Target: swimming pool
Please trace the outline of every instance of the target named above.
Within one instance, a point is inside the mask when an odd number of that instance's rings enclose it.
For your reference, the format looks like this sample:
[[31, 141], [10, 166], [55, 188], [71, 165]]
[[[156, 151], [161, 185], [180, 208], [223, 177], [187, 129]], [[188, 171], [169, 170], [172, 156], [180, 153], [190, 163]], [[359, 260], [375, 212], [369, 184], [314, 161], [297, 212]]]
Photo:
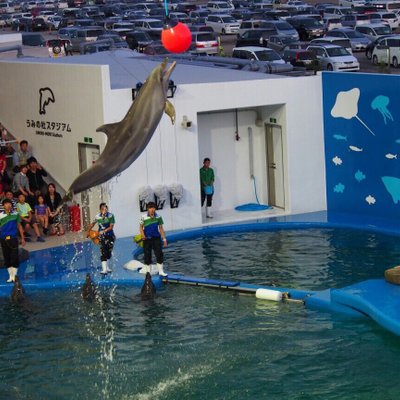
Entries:
[[[159, 290], [155, 302], [141, 302], [138, 296], [139, 289], [118, 286], [100, 288], [100, 299], [93, 303], [83, 302], [77, 289], [30, 292], [28, 309], [15, 308], [6, 298], [0, 299], [1, 377], [0, 389], [4, 397], [38, 399], [46, 398], [69, 399], [101, 398], [118, 399], [266, 399], [396, 399], [400, 394], [398, 375], [400, 360], [400, 344], [397, 338], [367, 318], [360, 320], [341, 315], [310, 310], [298, 305], [258, 301], [253, 297], [200, 288], [169, 285], [165, 290]], [[313, 228], [256, 232], [236, 232], [177, 241], [166, 250], [167, 269], [192, 275], [286, 286], [315, 290], [328, 287], [338, 287], [376, 276], [381, 277], [384, 269], [396, 264], [400, 254], [398, 237], [364, 231]], [[98, 249], [77, 245], [32, 254], [27, 274], [48, 274], [56, 263], [61, 272], [90, 268], [98, 264]], [[117, 243], [114, 264], [129, 261], [132, 248], [130, 239], [121, 239]]]

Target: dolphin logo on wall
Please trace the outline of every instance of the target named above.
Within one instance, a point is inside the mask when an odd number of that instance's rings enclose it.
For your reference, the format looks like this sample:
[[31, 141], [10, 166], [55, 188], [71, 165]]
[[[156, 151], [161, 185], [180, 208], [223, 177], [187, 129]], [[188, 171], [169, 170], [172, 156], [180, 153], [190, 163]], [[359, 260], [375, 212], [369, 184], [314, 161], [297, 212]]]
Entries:
[[40, 98], [39, 99], [39, 112], [42, 116], [46, 114], [46, 108], [50, 103], [50, 102], [54, 103], [55, 101], [55, 97], [53, 91], [48, 87], [43, 88], [39, 89]]
[[175, 60], [166, 70], [168, 59], [166, 59], [153, 70], [146, 80], [124, 118], [119, 122], [102, 125], [95, 131], [106, 133], [108, 140], [104, 150], [95, 164], [78, 176], [71, 185], [65, 199], [70, 200], [73, 195], [105, 182], [125, 170], [136, 160], [146, 147], [159, 123], [164, 112], [170, 117], [173, 125], [175, 121], [175, 110], [173, 106], [167, 99], [167, 93], [170, 76], [176, 64]]

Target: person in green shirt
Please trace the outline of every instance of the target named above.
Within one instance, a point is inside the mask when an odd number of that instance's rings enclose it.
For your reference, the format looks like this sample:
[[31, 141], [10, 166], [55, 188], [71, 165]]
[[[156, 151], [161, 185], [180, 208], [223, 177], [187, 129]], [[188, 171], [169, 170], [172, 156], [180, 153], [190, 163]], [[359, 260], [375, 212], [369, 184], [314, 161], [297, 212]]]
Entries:
[[21, 243], [23, 247], [25, 244], [25, 238], [23, 229], [21, 223], [21, 216], [16, 212], [12, 211], [12, 201], [7, 198], [2, 201], [4, 212], [0, 213], [0, 242], [3, 253], [4, 260], [4, 264], [3, 268], [7, 268], [9, 275], [7, 282], [14, 282], [19, 266], [19, 253], [18, 251], [19, 245], [18, 232], [21, 238]]
[[214, 172], [212, 168], [209, 167], [211, 162], [209, 158], [204, 158], [203, 162], [203, 166], [200, 170], [201, 199], [201, 206], [203, 207], [205, 200], [207, 200], [206, 205], [206, 218], [213, 218], [211, 211], [212, 201], [213, 196], [214, 192]]

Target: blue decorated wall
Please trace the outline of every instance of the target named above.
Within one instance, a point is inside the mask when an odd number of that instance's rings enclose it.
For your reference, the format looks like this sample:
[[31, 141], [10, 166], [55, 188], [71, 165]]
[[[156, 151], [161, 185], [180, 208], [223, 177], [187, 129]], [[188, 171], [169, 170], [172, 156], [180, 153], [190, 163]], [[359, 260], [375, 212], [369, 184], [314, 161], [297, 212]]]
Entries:
[[400, 76], [353, 73], [323, 73], [323, 101], [327, 194], [327, 206], [329, 211], [356, 213], [380, 217], [400, 217]]

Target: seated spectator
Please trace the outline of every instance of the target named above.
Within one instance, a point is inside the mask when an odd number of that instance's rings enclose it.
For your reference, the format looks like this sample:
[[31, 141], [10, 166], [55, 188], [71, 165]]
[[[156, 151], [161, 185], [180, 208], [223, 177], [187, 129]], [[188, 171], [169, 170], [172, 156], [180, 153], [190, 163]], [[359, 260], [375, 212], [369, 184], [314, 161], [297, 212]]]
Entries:
[[28, 233], [31, 228], [32, 227], [37, 237], [37, 242], [45, 242], [45, 239], [41, 237], [37, 222], [35, 220], [32, 214], [32, 210], [29, 204], [25, 202], [25, 195], [21, 193], [18, 197], [17, 211], [21, 217], [21, 223], [25, 233], [26, 233], [26, 241], [30, 241]]
[[12, 185], [12, 190], [16, 198], [18, 198], [19, 194], [24, 194], [26, 200], [30, 205], [34, 205], [34, 193], [30, 190], [29, 181], [27, 175], [28, 168], [27, 165], [21, 165], [20, 170], [14, 177]]
[[46, 203], [45, 205], [43, 194], [42, 196], [41, 193], [37, 198], [37, 203], [34, 208], [35, 210], [35, 219], [42, 227], [43, 232], [46, 236], [48, 232], [48, 227], [50, 210]]
[[43, 177], [47, 177], [47, 172], [43, 168], [37, 161], [35, 157], [30, 157], [28, 160], [28, 168], [27, 175], [29, 183], [30, 190], [34, 193], [35, 197], [41, 194], [46, 194], [47, 185], [43, 178]]
[[19, 169], [21, 165], [25, 165], [27, 164], [28, 158], [32, 157], [31, 153], [28, 149], [28, 141], [24, 140], [23, 139], [20, 143], [19, 148], [13, 155], [13, 160], [14, 172], [18, 172], [18, 167]]
[[56, 186], [52, 183], [48, 183], [48, 190], [45, 196], [45, 202], [48, 206], [50, 210], [49, 219], [49, 223], [51, 226], [51, 234], [64, 235], [65, 232], [61, 221], [62, 213], [62, 199], [60, 194], [56, 190]]
[[[11, 190], [7, 190], [5, 193], [4, 197], [2, 200], [5, 198], [11, 200], [12, 204], [11, 212], [14, 211], [16, 211], [16, 205], [17, 203], [13, 195], [13, 193]], [[0, 203], [0, 213], [6, 212], [5, 211], [2, 203]]]
[[8, 175], [7, 170], [7, 166], [6, 149], [3, 145], [0, 148], [0, 183], [2, 187], [3, 191], [8, 190], [11, 182], [11, 180]]

